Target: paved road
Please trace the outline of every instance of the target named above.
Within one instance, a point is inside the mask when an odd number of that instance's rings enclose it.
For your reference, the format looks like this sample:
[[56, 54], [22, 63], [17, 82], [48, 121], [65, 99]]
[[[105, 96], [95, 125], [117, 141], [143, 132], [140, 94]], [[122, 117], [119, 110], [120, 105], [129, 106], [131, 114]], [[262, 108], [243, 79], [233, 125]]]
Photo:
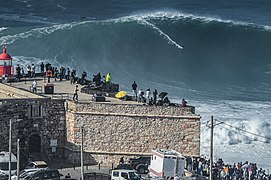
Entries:
[[[64, 176], [68, 174], [66, 173], [70, 173], [72, 179], [73, 178], [77, 179], [79, 180], [81, 176], [81, 167], [77, 167], [73, 168], [65, 168], [61, 170], [60, 168], [59, 171], [63, 176], [64, 177], [66, 177]], [[106, 166], [101, 166], [99, 171], [99, 166], [97, 165], [93, 166], [87, 166], [89, 167], [85, 166], [84, 169], [84, 173], [93, 172], [109, 174], [111, 168]]]

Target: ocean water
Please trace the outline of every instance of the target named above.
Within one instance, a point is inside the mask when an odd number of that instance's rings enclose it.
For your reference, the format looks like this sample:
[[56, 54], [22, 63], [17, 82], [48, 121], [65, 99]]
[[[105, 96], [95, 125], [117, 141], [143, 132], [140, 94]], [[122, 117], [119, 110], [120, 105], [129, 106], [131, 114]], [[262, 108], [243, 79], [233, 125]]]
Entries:
[[108, 1], [88, 0], [45, 0], [41, 1], [27, 0], [0, 0], [5, 5], [0, 7], [0, 45], [8, 46], [8, 53], [14, 57], [14, 64], [26, 65], [31, 63], [49, 62], [56, 66], [75, 68], [79, 73], [86, 71], [90, 79], [93, 74], [111, 72], [113, 81], [120, 84], [121, 90], [131, 91], [131, 84], [135, 80], [140, 88], [169, 92], [168, 98], [174, 102], [179, 102], [183, 97], [187, 100], [188, 104], [196, 107], [196, 113], [201, 115], [201, 154], [208, 156], [209, 150], [209, 131], [206, 124], [213, 115], [217, 122], [225, 122], [216, 126], [214, 132], [215, 158], [222, 158], [229, 163], [248, 160], [254, 162], [267, 169], [271, 168], [270, 164], [271, 144], [270, 146], [271, 132], [270, 122], [271, 116], [271, 98], [270, 94], [271, 86], [271, 50], [271, 2], [267, 0], [254, 1], [250, 0], [196, 0], [192, 1], [178, 0], [150, 0], [146, 1], [132, 0], [112, 0]]

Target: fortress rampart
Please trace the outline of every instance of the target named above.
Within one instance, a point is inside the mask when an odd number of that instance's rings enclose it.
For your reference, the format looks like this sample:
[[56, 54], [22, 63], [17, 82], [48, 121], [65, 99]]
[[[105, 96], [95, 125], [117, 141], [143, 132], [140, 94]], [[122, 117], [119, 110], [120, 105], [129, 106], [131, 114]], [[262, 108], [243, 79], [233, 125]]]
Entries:
[[[22, 157], [28, 156], [29, 154], [40, 153], [50, 156], [55, 155], [61, 156], [64, 151], [64, 146], [66, 141], [65, 116], [64, 100], [53, 100], [46, 98], [39, 98], [35, 99], [5, 99], [7, 100], [0, 99], [0, 128], [1, 146], [0, 151], [8, 151], [9, 131], [9, 125], [10, 119], [12, 122], [12, 152], [16, 153], [16, 144], [18, 137], [20, 140], [20, 150], [22, 154]], [[50, 144], [52, 140], [57, 143], [55, 145]], [[53, 145], [56, 149], [52, 149]]]
[[91, 153], [97, 162], [101, 162], [106, 164], [113, 163], [117, 163], [120, 156], [132, 156], [142, 154], [149, 154], [152, 149], [163, 148], [173, 149], [182, 153], [185, 155], [200, 155], [200, 116], [195, 114], [195, 107], [163, 106], [152, 106], [137, 104], [127, 104], [105, 103], [90, 102], [86, 103], [75, 103], [71, 101], [67, 101], [66, 110], [67, 141], [79, 147], [81, 142], [80, 126], [82, 126], [84, 131], [83, 136], [83, 143], [84, 151]]

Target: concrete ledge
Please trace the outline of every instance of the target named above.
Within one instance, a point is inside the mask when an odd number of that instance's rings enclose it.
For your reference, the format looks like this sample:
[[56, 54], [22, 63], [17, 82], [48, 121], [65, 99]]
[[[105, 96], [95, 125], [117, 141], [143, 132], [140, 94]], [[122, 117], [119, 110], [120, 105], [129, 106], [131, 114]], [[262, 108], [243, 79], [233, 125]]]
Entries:
[[[134, 152], [116, 152], [100, 151], [95, 151], [85, 150], [83, 151], [91, 154], [104, 155], [123, 155], [134, 156], [132, 155], [139, 156], [151, 156], [151, 153]], [[68, 147], [63, 147], [66, 149], [73, 152], [80, 152], [80, 150], [75, 150]]]
[[2, 83], [0, 83], [0, 99], [5, 98], [3, 99], [23, 98], [45, 98], [45, 97], [28, 91], [19, 89]]
[[143, 114], [145, 115], [141, 114], [128, 114], [112, 113], [108, 113], [92, 112], [71, 112], [71, 113], [79, 115], [96, 115], [101, 116], [99, 115], [108, 116], [121, 116], [138, 117], [148, 117], [153, 118], [157, 117], [162, 118], [176, 118], [181, 119], [179, 118], [184, 119], [200, 119], [201, 117], [202, 116], [196, 115], [193, 116], [189, 115], [185, 115], [177, 116], [171, 115], [173, 116], [167, 115], [153, 115]]

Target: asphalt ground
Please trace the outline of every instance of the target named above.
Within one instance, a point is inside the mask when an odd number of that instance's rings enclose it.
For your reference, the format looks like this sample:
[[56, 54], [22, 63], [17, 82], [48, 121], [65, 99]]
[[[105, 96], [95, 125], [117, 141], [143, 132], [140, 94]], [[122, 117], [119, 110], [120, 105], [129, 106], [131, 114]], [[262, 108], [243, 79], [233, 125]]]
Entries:
[[[58, 169], [60, 173], [60, 174], [64, 175], [61, 177], [63, 178], [69, 173], [71, 177], [71, 178], [76, 179], [78, 179], [79, 180], [81, 176], [81, 168], [80, 166], [78, 167], [79, 166], [75, 167], [69, 168]], [[93, 165], [95, 166], [84, 166], [84, 173], [93, 173], [93, 172], [97, 173], [101, 173], [108, 174], [109, 175], [111, 171], [111, 167], [105, 166], [100, 166], [100, 169], [98, 165]]]

